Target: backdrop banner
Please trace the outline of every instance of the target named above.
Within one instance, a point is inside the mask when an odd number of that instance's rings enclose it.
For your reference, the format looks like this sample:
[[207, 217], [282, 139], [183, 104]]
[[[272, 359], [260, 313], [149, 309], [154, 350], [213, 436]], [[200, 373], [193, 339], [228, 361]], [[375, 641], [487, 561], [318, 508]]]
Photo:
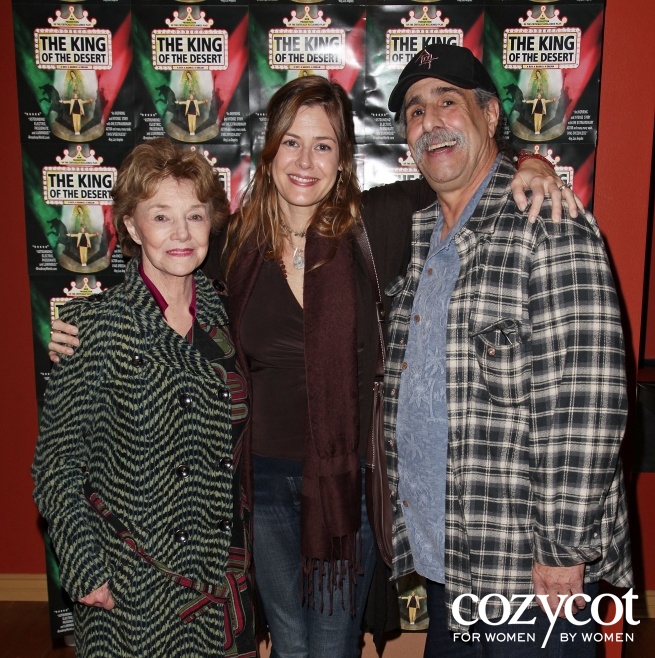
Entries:
[[[592, 210], [604, 10], [604, 1], [537, 2], [530, 0], [451, 0], [399, 3], [346, 0], [291, 2], [272, 0], [110, 0], [51, 2], [40, 0], [13, 0], [13, 10], [24, 184], [28, 266], [31, 281], [37, 397], [42, 404], [50, 366], [47, 351], [50, 323], [67, 299], [98, 294], [121, 280], [126, 266], [113, 228], [111, 190], [122, 159], [139, 142], [165, 136], [186, 148], [200, 150], [220, 174], [234, 211], [250, 178], [263, 144], [267, 105], [272, 95], [289, 80], [306, 75], [321, 75], [342, 85], [351, 97], [356, 134], [357, 171], [362, 189], [421, 176], [387, 108], [388, 97], [404, 65], [431, 42], [465, 45], [484, 62], [495, 83], [508, 118], [507, 141], [516, 151], [525, 149], [548, 158], [566, 183], [571, 183], [584, 204]], [[428, 625], [422, 583], [407, 580], [398, 590], [404, 629], [423, 629]], [[56, 586], [56, 561], [48, 558], [53, 637], [71, 633]]]

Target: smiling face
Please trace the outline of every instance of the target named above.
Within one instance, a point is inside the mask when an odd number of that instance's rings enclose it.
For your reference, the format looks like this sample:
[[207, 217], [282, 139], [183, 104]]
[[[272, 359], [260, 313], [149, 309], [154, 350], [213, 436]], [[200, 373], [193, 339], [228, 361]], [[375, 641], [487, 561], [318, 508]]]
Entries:
[[192, 274], [202, 263], [207, 253], [210, 233], [210, 205], [198, 200], [193, 183], [187, 179], [176, 179], [168, 177], [162, 180], [153, 196], [138, 203], [132, 215], [124, 218], [125, 225], [133, 241], [141, 246], [142, 260], [145, 273], [158, 287], [163, 283]]
[[498, 102], [493, 101], [483, 108], [478, 105], [475, 94], [472, 90], [461, 88], [437, 78], [427, 77], [413, 84], [406, 93], [404, 107], [407, 128], [406, 137], [413, 157], [420, 171], [438, 195], [477, 188], [489, 170], [498, 151], [494, 138], [494, 132], [499, 116]]
[[285, 217], [297, 227], [308, 223], [318, 205], [326, 196], [334, 186], [339, 170], [339, 151], [336, 134], [323, 107], [319, 106], [302, 106], [298, 111], [292, 124], [283, 137], [276, 155], [272, 162], [271, 173], [277, 192], [279, 206]]

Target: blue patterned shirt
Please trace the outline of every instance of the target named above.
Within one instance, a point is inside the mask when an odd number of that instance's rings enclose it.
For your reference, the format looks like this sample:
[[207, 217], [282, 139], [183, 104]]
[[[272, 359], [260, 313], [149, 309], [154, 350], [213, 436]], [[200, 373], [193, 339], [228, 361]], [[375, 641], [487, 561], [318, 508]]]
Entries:
[[399, 460], [399, 492], [416, 572], [439, 583], [444, 583], [446, 485], [446, 467], [448, 436], [448, 422], [446, 396], [446, 335], [448, 307], [460, 270], [460, 260], [453, 238], [466, 223], [476, 207], [497, 166], [498, 158], [446, 237], [441, 239], [445, 219], [440, 209], [432, 234], [428, 255], [420, 278], [413, 305], [398, 400], [397, 437]]

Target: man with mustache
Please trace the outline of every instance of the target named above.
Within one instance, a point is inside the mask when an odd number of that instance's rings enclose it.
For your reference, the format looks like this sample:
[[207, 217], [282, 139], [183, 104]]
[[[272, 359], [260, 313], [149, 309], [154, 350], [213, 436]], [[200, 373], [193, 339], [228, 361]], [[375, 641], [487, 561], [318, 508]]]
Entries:
[[[389, 102], [420, 171], [436, 195], [436, 203], [412, 216], [412, 254], [406, 275], [392, 281], [385, 291], [393, 300], [389, 322], [385, 396], [388, 471], [394, 505], [394, 579], [414, 571], [426, 577], [430, 624], [424, 656], [595, 656], [595, 643], [582, 641], [581, 631], [594, 632], [592, 599], [602, 578], [617, 586], [632, 586], [626, 506], [619, 454], [627, 413], [624, 350], [618, 301], [599, 230], [591, 215], [554, 223], [547, 203], [534, 223], [527, 221], [528, 211], [519, 209], [509, 190], [515, 167], [501, 151], [505, 120], [496, 89], [486, 70], [467, 48], [433, 44], [414, 57], [401, 74]], [[521, 634], [522, 642], [494, 642], [485, 631]], [[561, 634], [569, 631], [580, 641], [561, 642]], [[526, 601], [518, 626], [513, 615]]]

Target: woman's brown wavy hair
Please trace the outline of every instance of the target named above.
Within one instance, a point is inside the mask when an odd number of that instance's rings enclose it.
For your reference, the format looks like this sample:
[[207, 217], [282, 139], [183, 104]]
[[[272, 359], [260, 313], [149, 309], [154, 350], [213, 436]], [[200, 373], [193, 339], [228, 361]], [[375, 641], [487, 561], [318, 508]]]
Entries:
[[271, 173], [272, 165], [284, 136], [289, 130], [300, 108], [318, 106], [323, 107], [335, 132], [339, 151], [339, 166], [341, 172], [331, 190], [318, 205], [310, 223], [311, 227], [326, 238], [339, 238], [349, 232], [359, 220], [360, 200], [361, 194], [357, 177], [354, 156], [355, 138], [351, 103], [345, 90], [338, 84], [319, 76], [311, 75], [298, 78], [287, 83], [272, 96], [267, 108], [268, 120], [264, 144], [255, 173], [242, 197], [239, 209], [229, 220], [223, 257], [227, 276], [245, 246], [253, 239], [268, 259], [280, 260], [282, 256], [285, 237], [278, 220], [277, 192]]

